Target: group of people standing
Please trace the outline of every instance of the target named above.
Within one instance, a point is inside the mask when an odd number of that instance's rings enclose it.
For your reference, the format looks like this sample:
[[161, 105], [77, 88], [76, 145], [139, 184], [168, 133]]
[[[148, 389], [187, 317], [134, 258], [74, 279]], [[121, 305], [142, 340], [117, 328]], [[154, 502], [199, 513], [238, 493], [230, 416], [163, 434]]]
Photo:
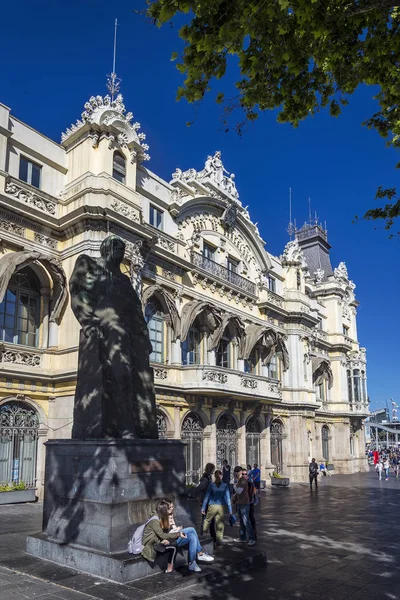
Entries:
[[400, 454], [397, 448], [396, 450], [387, 449], [380, 452], [377, 450], [369, 451], [369, 458], [373, 460], [374, 465], [378, 475], [379, 480], [383, 480], [382, 479], [383, 474], [385, 476], [385, 480], [388, 481], [389, 477], [390, 469], [392, 469], [395, 476], [397, 479], [399, 477], [400, 459]]
[[[214, 464], [208, 462], [194, 495], [200, 500], [202, 518], [201, 525], [201, 533], [205, 534], [209, 533], [214, 541], [214, 547], [217, 548], [224, 543], [225, 513], [229, 513], [229, 523], [234, 526], [236, 519], [233, 508], [235, 506], [239, 522], [239, 537], [233, 540], [238, 543], [247, 543], [250, 547], [256, 543], [257, 533], [254, 511], [254, 507], [258, 502], [258, 495], [261, 479], [261, 472], [256, 463], [253, 468], [235, 467], [233, 473], [233, 483], [231, 483], [231, 468], [227, 461], [223, 461], [222, 470], [216, 469]], [[187, 546], [189, 555], [189, 571], [200, 572], [199, 562], [213, 562], [215, 558], [203, 550], [196, 530], [192, 527], [185, 528], [176, 525], [174, 518], [174, 504], [171, 499], [165, 498], [158, 503], [155, 512], [143, 526], [142, 548], [141, 553], [144, 558], [153, 563], [158, 553], [168, 553], [168, 563], [165, 573], [173, 573], [176, 553], [179, 548]]]

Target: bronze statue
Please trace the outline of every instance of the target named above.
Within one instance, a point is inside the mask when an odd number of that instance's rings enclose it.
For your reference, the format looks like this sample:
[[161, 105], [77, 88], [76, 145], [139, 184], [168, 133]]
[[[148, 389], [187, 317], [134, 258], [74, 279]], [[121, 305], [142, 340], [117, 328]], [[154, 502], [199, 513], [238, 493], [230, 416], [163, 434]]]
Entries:
[[125, 242], [112, 234], [103, 241], [100, 248], [101, 258], [95, 259], [85, 255], [78, 256], [70, 281], [71, 307], [82, 328], [80, 338], [78, 375], [75, 397], [72, 439], [114, 438], [136, 439], [141, 438], [158, 439], [153, 373], [149, 365], [149, 356], [152, 350], [139, 298], [128, 277], [121, 272], [120, 267], [125, 251]]

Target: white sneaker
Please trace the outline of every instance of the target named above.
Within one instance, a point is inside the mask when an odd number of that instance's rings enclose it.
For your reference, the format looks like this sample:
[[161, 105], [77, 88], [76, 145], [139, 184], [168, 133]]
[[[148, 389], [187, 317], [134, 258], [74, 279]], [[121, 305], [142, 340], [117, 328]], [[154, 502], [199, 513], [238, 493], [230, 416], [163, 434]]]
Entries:
[[188, 567], [189, 571], [200, 572], [201, 572], [201, 568], [197, 565], [196, 561], [192, 561], [189, 565]]
[[201, 553], [203, 554], [198, 554], [198, 560], [202, 562], [212, 562], [214, 561], [214, 557], [205, 552]]

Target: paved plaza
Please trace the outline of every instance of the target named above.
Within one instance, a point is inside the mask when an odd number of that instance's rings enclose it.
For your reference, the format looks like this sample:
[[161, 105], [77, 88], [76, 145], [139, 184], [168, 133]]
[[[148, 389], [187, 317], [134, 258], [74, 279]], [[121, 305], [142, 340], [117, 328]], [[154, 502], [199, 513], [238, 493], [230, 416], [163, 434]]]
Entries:
[[[365, 600], [375, 599], [400, 600], [400, 560], [399, 514], [400, 480], [378, 481], [373, 471], [367, 474], [323, 478], [317, 491], [310, 492], [308, 484], [298, 484], [286, 489], [269, 488], [262, 493], [262, 503], [258, 517], [259, 538], [257, 549], [268, 553], [268, 568], [252, 568], [236, 574], [226, 570], [229, 561], [247, 557], [247, 548], [239, 548], [230, 542], [221, 552], [213, 569], [205, 569], [200, 577], [183, 572], [181, 577], [159, 574], [131, 584], [115, 584], [31, 557], [24, 552], [25, 535], [41, 530], [41, 504], [12, 505], [0, 507], [0, 600], [18, 600], [38, 598], [42, 600], [147, 600], [153, 598], [162, 598], [170, 600], [241, 600], [253, 598], [267, 599], [309, 599], [340, 600], [346, 598]], [[237, 531], [226, 527], [227, 536], [237, 535]], [[220, 571], [228, 576], [217, 580], [214, 575]]]

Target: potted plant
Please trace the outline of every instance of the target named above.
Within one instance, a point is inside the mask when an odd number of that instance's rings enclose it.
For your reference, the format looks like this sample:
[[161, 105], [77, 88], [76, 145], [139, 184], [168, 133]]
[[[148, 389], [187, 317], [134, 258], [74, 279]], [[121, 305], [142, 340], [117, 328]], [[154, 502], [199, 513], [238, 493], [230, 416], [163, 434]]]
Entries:
[[288, 477], [284, 477], [275, 471], [270, 475], [271, 481], [271, 485], [276, 486], [284, 487], [288, 487], [290, 483], [290, 479]]
[[36, 501], [36, 489], [28, 488], [24, 482], [14, 482], [9, 484], [0, 485], [0, 505], [7, 504], [27, 502], [32, 502]]

